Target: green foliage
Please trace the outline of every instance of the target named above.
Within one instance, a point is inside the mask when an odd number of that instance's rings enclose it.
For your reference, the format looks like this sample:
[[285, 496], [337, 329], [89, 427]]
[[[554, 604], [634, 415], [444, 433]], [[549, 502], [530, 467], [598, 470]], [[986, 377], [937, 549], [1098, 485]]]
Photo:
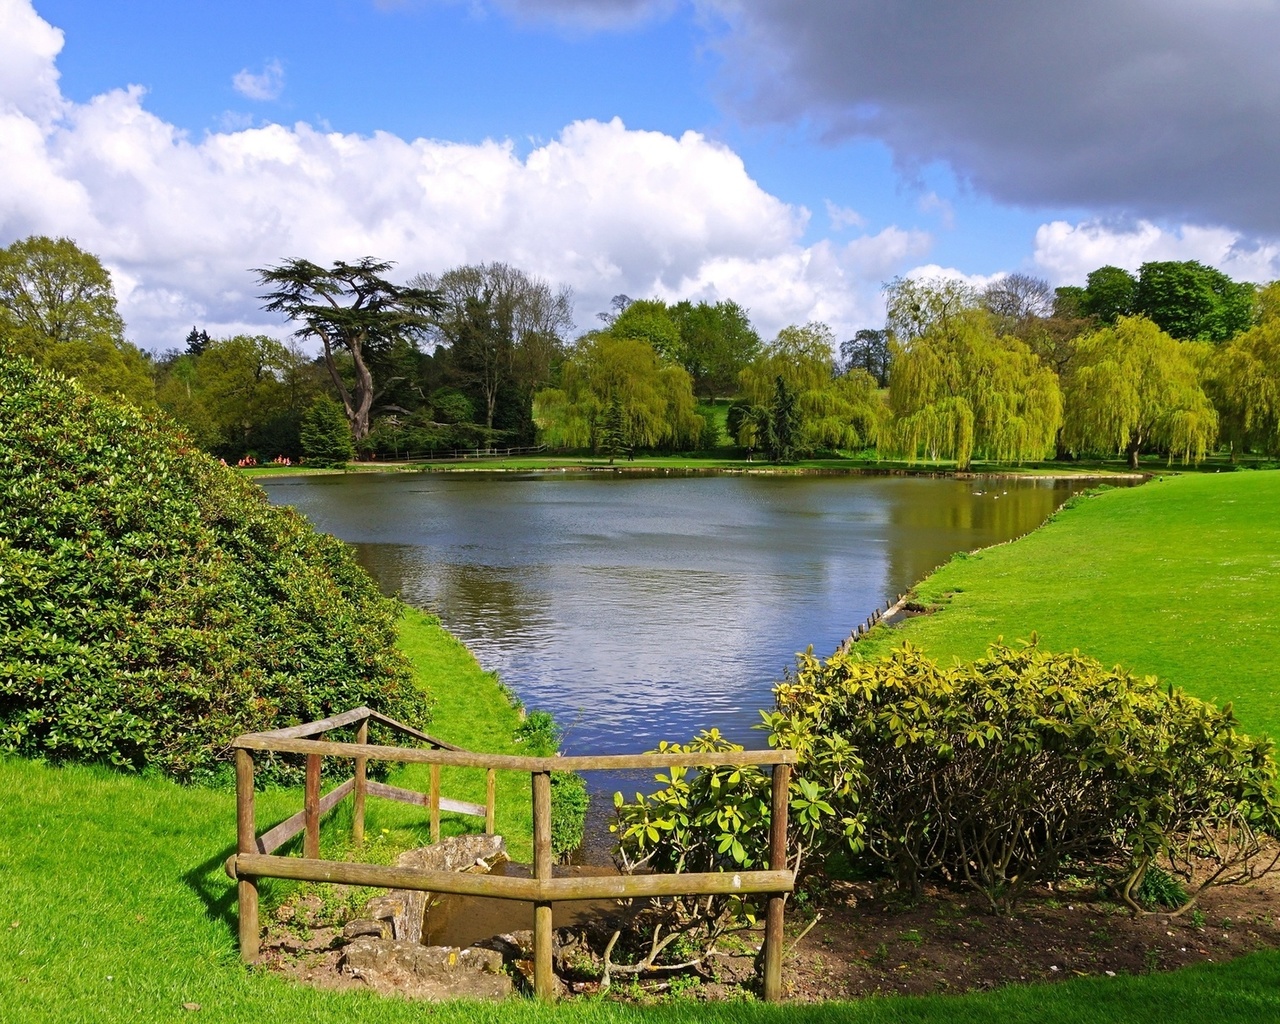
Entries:
[[[836, 376], [833, 348], [834, 336], [826, 324], [814, 322], [801, 326], [788, 326], [741, 371], [739, 378], [747, 414], [731, 412], [730, 428], [741, 445], [765, 447], [773, 455], [785, 448], [786, 458], [820, 449], [853, 449], [874, 443], [884, 418], [884, 406], [871, 375], [858, 369]], [[791, 421], [784, 429], [774, 425], [774, 418], [779, 410], [779, 379], [783, 382]], [[780, 448], [781, 428], [788, 441]]]
[[[103, 761], [133, 769], [154, 768], [184, 780], [207, 780], [225, 769], [229, 740], [239, 733], [313, 720], [364, 703], [411, 724], [428, 722], [432, 700], [411, 683], [406, 662], [393, 646], [398, 605], [382, 598], [343, 543], [315, 532], [299, 514], [270, 506], [263, 492], [141, 414], [85, 395], [77, 385], [20, 361], [2, 361], [0, 367], [0, 590], [0, 751], [56, 760]], [[266, 779], [287, 777], [289, 764], [263, 759]]]
[[[1046, 653], [1033, 641], [1016, 648], [995, 644], [977, 662], [941, 667], [908, 644], [877, 660], [840, 653], [825, 661], [801, 654], [794, 674], [775, 689], [776, 709], [763, 715], [772, 745], [794, 748], [800, 756], [792, 781], [789, 839], [795, 860], [815, 849], [880, 863], [901, 890], [915, 893], [928, 878], [964, 882], [985, 895], [993, 909], [1008, 910], [1031, 883], [1055, 879], [1070, 859], [1119, 857], [1131, 865], [1129, 892], [1160, 857], [1189, 883], [1197, 856], [1214, 861], [1220, 882], [1249, 877], [1268, 837], [1280, 829], [1280, 790], [1271, 744], [1240, 735], [1232, 712], [1079, 655]], [[691, 781], [679, 770], [658, 778], [664, 789], [629, 804], [615, 797], [623, 857], [669, 870], [719, 870], [760, 864], [767, 848], [767, 786], [762, 772], [719, 769], [701, 772]], [[701, 736], [690, 749], [723, 749], [715, 733]]]
[[[589, 803], [589, 796], [584, 778], [573, 771], [552, 771], [551, 776], [551, 842], [553, 853], [563, 858], [578, 848], [582, 842]], [[516, 739], [526, 746], [528, 753], [534, 756], [550, 757], [557, 753], [563, 730], [548, 711], [535, 710], [529, 712], [515, 732]]]
[[1139, 452], [1150, 447], [1180, 457], [1184, 463], [1201, 460], [1218, 435], [1218, 417], [1199, 380], [1192, 351], [1172, 339], [1153, 322], [1142, 317], [1121, 317], [1114, 325], [1077, 340], [1071, 375], [1066, 383], [1066, 416], [1063, 434], [1065, 443], [1078, 452], [1107, 454], [1118, 450], [1128, 454], [1131, 467], [1136, 469]]
[[301, 449], [307, 464], [319, 467], [342, 467], [354, 457], [355, 451], [348, 421], [341, 407], [331, 399], [322, 396], [311, 406], [303, 420], [301, 431]]
[[562, 370], [561, 389], [544, 389], [534, 397], [534, 419], [545, 442], [553, 446], [601, 449], [610, 412], [616, 402], [620, 423], [614, 422], [614, 436], [626, 448], [657, 447], [686, 452], [697, 446], [704, 420], [698, 415], [688, 373], [678, 365], [664, 364], [650, 343], [640, 338], [619, 337], [609, 331], [587, 334], [573, 347]]
[[1211, 353], [1208, 359], [1206, 388], [1212, 396], [1222, 422], [1223, 433], [1235, 451], [1254, 450], [1273, 455], [1280, 454], [1280, 318], [1268, 318], [1256, 327], [1234, 338]]
[[1062, 398], [1056, 375], [1020, 339], [996, 336], [989, 313], [976, 309], [964, 309], [934, 318], [923, 334], [906, 341], [895, 341], [888, 401], [895, 417], [884, 446], [913, 462], [920, 458], [954, 459], [962, 470], [976, 457], [1005, 463], [1041, 459], [1052, 450], [1062, 415]]
[[1132, 316], [1137, 311], [1138, 291], [1138, 279], [1128, 271], [1118, 267], [1107, 265], [1092, 271], [1088, 276], [1082, 306], [1082, 313], [1107, 323], [1114, 323], [1120, 316]]
[[1180, 881], [1162, 868], [1153, 865], [1146, 870], [1136, 891], [1135, 896], [1138, 903], [1145, 908], [1151, 910], [1175, 910], [1185, 906], [1189, 898], [1189, 893]]
[[79, 380], [86, 390], [149, 408], [155, 400], [148, 358], [125, 340], [109, 273], [94, 254], [83, 251], [71, 239], [31, 236], [0, 250], [0, 355], [20, 355]]
[[669, 310], [679, 329], [679, 347], [675, 357], [690, 375], [696, 394], [710, 398], [719, 395], [732, 393], [736, 389], [739, 373], [759, 352], [761, 340], [751, 324], [746, 309], [731, 300], [715, 303], [682, 301]]
[[1257, 311], [1257, 289], [1250, 283], [1233, 281], [1220, 271], [1193, 260], [1149, 262], [1140, 267], [1134, 311], [1146, 316], [1168, 334], [1180, 340], [1223, 341], [1249, 328], [1254, 322]]

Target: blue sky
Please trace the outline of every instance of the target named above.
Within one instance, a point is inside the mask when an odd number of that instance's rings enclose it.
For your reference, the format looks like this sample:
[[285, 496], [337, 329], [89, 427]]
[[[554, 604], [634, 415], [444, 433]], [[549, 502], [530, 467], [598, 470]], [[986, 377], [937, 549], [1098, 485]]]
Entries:
[[[1078, 19], [1058, 23], [1013, 0], [875, 3], [852, 0], [334, 0], [327, 2], [0, 0], [14, 26], [0, 56], [29, 69], [0, 90], [15, 118], [0, 125], [11, 158], [39, 132], [43, 140], [29, 162], [52, 177], [0, 182], [12, 196], [0, 209], [0, 245], [31, 232], [73, 234], [112, 266], [134, 336], [154, 348], [190, 319], [224, 332], [270, 326], [253, 305], [247, 267], [287, 256], [391, 255], [408, 271], [439, 272], [452, 262], [503, 259], [575, 287], [583, 327], [612, 292], [735, 298], [752, 308], [766, 333], [794, 320], [825, 318], [841, 333], [877, 324], [879, 284], [895, 274], [1030, 272], [1066, 284], [1106, 261], [1135, 267], [1147, 258], [1198, 258], [1253, 280], [1277, 276], [1277, 225], [1264, 209], [1275, 180], [1274, 139], [1250, 139], [1247, 126], [1280, 106], [1272, 49], [1280, 16], [1271, 0], [1227, 0], [1233, 21], [1207, 0], [1182, 0], [1154, 34], [1147, 0], [1077, 4]], [[1215, 47], [1252, 68], [1218, 71], [1207, 89], [1198, 61], [1214, 69]], [[1243, 144], [1263, 171], [1237, 174]], [[1196, 99], [1171, 114], [1167, 99], [1184, 91]], [[58, 77], [34, 90], [43, 68]], [[368, 197], [388, 188], [376, 210]]]
[[[387, 8], [364, 0], [325, 3], [171, 2], [124, 0], [107, 4], [74, 0], [37, 0], [36, 10], [67, 33], [67, 44], [58, 62], [65, 94], [80, 102], [128, 82], [147, 88], [147, 109], [195, 134], [237, 123], [229, 114], [287, 123], [300, 120], [345, 131], [478, 142], [488, 138], [512, 139], [520, 149], [555, 136], [571, 120], [620, 118], [629, 127], [678, 135], [690, 129], [727, 144], [744, 159], [748, 173], [771, 193], [814, 212], [807, 240], [833, 233], [826, 202], [857, 211], [874, 230], [893, 224], [918, 226], [936, 234], [932, 260], [984, 275], [1029, 264], [1034, 231], [1045, 220], [1082, 212], [1002, 206], [960, 186], [947, 164], [937, 161], [909, 179], [895, 169], [889, 147], [873, 139], [827, 141], [811, 126], [746, 126], [716, 101], [721, 58], [706, 44], [707, 32], [690, 8], [630, 28], [595, 30], [523, 21], [462, 4], [406, 3]], [[273, 60], [284, 70], [280, 98], [256, 103], [235, 92], [233, 74], [246, 68], [260, 73]]]

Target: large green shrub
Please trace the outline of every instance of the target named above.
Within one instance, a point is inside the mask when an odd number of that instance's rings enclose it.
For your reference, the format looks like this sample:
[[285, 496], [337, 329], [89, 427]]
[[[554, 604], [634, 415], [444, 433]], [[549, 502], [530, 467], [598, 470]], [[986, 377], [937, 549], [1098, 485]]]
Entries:
[[[902, 890], [916, 891], [926, 878], [966, 883], [985, 895], [994, 910], [1008, 910], [1031, 883], [1056, 878], [1070, 860], [1112, 861], [1127, 865], [1120, 892], [1132, 904], [1148, 868], [1159, 862], [1186, 882], [1192, 897], [1203, 885], [1245, 880], [1271, 865], [1264, 856], [1265, 837], [1280, 835], [1280, 791], [1271, 743], [1241, 735], [1232, 712], [1080, 655], [1048, 653], [1032, 642], [1013, 649], [998, 643], [974, 663], [943, 668], [909, 645], [875, 661], [840, 653], [827, 661], [801, 655], [795, 674], [775, 689], [776, 709], [764, 715], [772, 744], [796, 749], [801, 757], [792, 782], [790, 842], [795, 862], [808, 849], [846, 852], [871, 870], [884, 870]], [[763, 772], [702, 772], [691, 784], [681, 772], [660, 779], [666, 788], [618, 807], [623, 858], [701, 871], [760, 864], [768, 843], [768, 813]], [[694, 749], [715, 749], [710, 735]]]
[[[340, 541], [315, 532], [299, 514], [270, 506], [261, 490], [136, 411], [88, 396], [74, 383], [18, 360], [0, 363], [0, 751], [57, 760], [92, 760], [139, 769], [152, 767], [184, 780], [206, 780], [225, 770], [229, 740], [239, 733], [313, 720], [363, 703], [418, 726], [428, 721], [432, 700], [412, 682], [408, 664], [395, 647], [396, 604], [383, 598]], [[286, 763], [261, 760], [266, 778], [290, 773]]]

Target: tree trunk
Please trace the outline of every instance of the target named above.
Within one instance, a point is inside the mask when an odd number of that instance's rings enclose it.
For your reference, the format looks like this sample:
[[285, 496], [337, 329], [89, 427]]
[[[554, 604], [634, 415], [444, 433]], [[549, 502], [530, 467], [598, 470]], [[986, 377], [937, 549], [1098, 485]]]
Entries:
[[1136, 471], [1139, 469], [1139, 460], [1140, 442], [1136, 439], [1131, 441], [1127, 448], [1128, 462], [1130, 469]]

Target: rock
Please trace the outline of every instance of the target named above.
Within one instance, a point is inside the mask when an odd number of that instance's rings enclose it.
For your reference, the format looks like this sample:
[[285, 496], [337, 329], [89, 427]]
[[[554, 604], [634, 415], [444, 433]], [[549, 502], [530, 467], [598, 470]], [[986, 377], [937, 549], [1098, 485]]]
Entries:
[[[485, 871], [494, 860], [506, 857], [505, 843], [500, 835], [465, 835], [445, 838], [440, 843], [407, 851], [397, 858], [396, 866], [435, 871], [463, 871], [483, 862]], [[367, 903], [362, 917], [388, 921], [393, 939], [421, 943], [424, 917], [431, 893], [396, 889]]]
[[392, 939], [392, 931], [390, 923], [385, 920], [355, 919], [349, 922], [343, 928], [343, 938], [349, 941], [360, 937], [369, 936], [382, 939]]
[[496, 951], [476, 948], [428, 947], [399, 940], [361, 936], [354, 939], [345, 950], [343, 970], [381, 992], [395, 992], [411, 998], [434, 1000], [465, 999], [504, 999], [513, 992], [512, 978], [504, 973], [502, 958]]

